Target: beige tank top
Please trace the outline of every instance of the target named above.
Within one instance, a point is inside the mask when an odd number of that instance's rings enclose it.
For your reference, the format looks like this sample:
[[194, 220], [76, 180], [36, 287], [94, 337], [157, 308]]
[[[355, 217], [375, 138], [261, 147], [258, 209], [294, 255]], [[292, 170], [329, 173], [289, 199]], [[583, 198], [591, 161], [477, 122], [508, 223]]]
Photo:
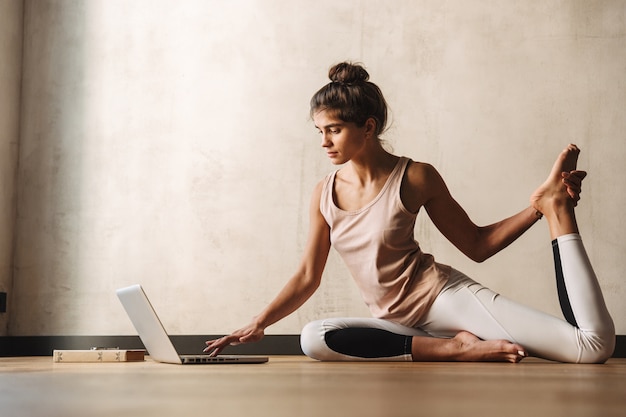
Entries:
[[334, 183], [337, 171], [330, 173], [325, 179], [323, 186], [320, 205], [321, 212], [331, 229], [331, 243], [342, 258], [356, 282], [364, 300], [374, 317], [390, 320], [413, 328], [428, 310], [432, 303], [447, 281], [450, 273], [450, 266], [436, 263], [432, 255], [423, 253], [413, 236], [417, 214], [409, 212], [400, 199], [400, 189], [403, 177], [410, 160], [402, 156], [378, 195], [367, 205], [357, 211], [346, 211], [338, 208], [333, 198]]

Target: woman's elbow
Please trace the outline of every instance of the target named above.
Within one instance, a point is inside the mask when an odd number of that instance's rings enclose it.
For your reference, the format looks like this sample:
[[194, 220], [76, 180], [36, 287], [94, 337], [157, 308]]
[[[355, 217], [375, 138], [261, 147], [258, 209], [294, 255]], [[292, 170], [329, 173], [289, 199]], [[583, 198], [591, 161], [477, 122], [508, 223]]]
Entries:
[[481, 263], [492, 257], [494, 255], [501, 249], [497, 243], [485, 235], [485, 228], [478, 228], [476, 235], [471, 244], [467, 245], [466, 249], [464, 252], [466, 256], [476, 263]]
[[467, 256], [473, 261], [477, 263], [482, 263], [488, 259], [489, 257], [490, 256], [486, 256], [473, 254]]
[[468, 250], [463, 251], [466, 256], [473, 261], [477, 263], [481, 263], [485, 261], [495, 254], [494, 253], [476, 246]]

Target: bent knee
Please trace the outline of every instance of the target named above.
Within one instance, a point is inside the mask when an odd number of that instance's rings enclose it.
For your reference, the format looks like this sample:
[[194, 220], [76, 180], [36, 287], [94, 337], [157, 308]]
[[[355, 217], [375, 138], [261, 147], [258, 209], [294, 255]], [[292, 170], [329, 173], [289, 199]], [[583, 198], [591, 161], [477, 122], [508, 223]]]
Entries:
[[324, 360], [329, 360], [329, 352], [332, 353], [326, 344], [324, 337], [325, 331], [323, 324], [323, 320], [318, 320], [306, 324], [302, 330], [300, 337], [301, 348], [304, 354], [310, 358], [323, 361]]
[[578, 363], [597, 363], [597, 364], [606, 362], [613, 354], [616, 342], [615, 332], [608, 332], [605, 335], [592, 337], [587, 340], [583, 348], [584, 350]]

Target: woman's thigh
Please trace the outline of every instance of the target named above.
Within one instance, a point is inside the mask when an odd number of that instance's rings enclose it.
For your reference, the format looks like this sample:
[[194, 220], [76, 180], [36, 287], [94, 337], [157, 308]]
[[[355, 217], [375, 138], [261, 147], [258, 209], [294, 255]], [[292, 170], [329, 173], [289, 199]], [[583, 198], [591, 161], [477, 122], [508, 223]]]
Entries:
[[511, 300], [473, 281], [458, 271], [453, 271], [450, 284], [443, 290], [419, 325], [421, 329], [436, 337], [452, 337], [460, 331], [468, 331], [485, 340], [502, 339], [521, 344], [532, 355], [548, 359], [569, 362], [580, 362], [582, 353], [580, 346], [581, 338], [580, 330], [561, 319]]

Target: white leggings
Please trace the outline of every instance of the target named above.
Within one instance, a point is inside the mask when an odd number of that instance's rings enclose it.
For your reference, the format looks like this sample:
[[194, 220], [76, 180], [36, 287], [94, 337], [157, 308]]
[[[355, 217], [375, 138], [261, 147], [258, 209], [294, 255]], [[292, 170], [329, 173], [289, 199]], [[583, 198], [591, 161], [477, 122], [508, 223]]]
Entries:
[[[507, 340], [522, 345], [530, 355], [562, 362], [587, 363], [602, 363], [612, 355], [615, 343], [615, 334], [613, 322], [606, 307], [597, 279], [589, 261], [581, 239], [577, 233], [558, 237], [553, 243], [557, 281], [562, 308], [567, 321], [517, 303], [475, 282], [460, 272], [453, 270], [448, 283], [438, 296], [428, 312], [415, 328], [408, 327], [386, 320], [370, 318], [337, 318], [320, 320], [307, 324], [302, 331], [301, 344], [303, 351], [310, 357], [321, 360], [413, 360], [406, 340], [397, 339], [398, 335], [407, 336], [429, 336], [447, 338], [452, 337], [460, 331], [469, 331], [484, 340]], [[381, 346], [393, 343], [398, 345], [398, 349], [390, 353], [388, 348], [381, 354], [362, 354], [357, 344], [367, 344], [368, 338], [354, 338], [353, 348], [334, 349], [329, 346], [327, 337], [332, 332], [345, 329], [377, 329], [385, 331], [378, 333], [396, 336], [396, 340], [385, 337], [371, 343]]]

